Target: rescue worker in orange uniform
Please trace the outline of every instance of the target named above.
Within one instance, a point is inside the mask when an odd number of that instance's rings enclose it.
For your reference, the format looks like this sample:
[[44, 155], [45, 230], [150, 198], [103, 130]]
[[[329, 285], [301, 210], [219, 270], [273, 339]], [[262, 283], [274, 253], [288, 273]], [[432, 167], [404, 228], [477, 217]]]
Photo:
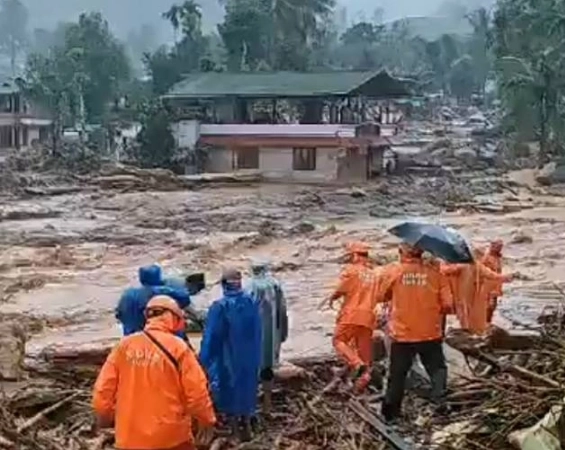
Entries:
[[166, 296], [155, 296], [147, 305], [145, 312], [147, 320], [144, 330], [126, 337], [113, 349], [102, 368], [94, 387], [92, 404], [100, 427], [115, 425], [116, 448], [120, 450], [192, 450], [196, 449], [192, 432], [192, 420], [196, 420], [201, 431], [200, 439], [206, 437], [210, 440], [212, 428], [216, 419], [207, 385], [207, 379], [193, 351], [175, 333], [183, 329], [185, 322], [183, 312], [174, 300]]
[[496, 287], [512, 280], [511, 276], [499, 274], [490, 269], [481, 262], [475, 262], [468, 264], [442, 264], [442, 273], [448, 277], [454, 299], [455, 311], [462, 329], [467, 330], [474, 334], [483, 335], [488, 331], [489, 323], [488, 316], [491, 303], [490, 299], [493, 291]]
[[349, 261], [340, 275], [338, 285], [334, 292], [325, 302], [332, 308], [336, 300], [343, 297], [343, 302], [337, 317], [333, 345], [337, 353], [346, 363], [353, 372], [356, 390], [361, 393], [371, 381], [372, 359], [372, 336], [377, 324], [377, 318], [375, 313], [378, 276], [369, 260], [369, 246], [361, 242], [356, 242], [347, 245], [347, 253]]
[[[491, 242], [488, 250], [483, 257], [481, 262], [488, 268], [494, 272], [500, 274], [502, 273], [502, 260], [503, 240], [496, 240]], [[502, 295], [502, 289], [503, 283], [495, 281], [492, 286], [492, 290], [489, 295], [489, 302], [487, 314], [487, 322], [491, 325], [494, 313], [498, 304], [499, 299]]]
[[379, 287], [376, 300], [380, 303], [390, 302], [390, 314], [388, 328], [391, 337], [390, 360], [387, 387], [382, 407], [382, 414], [387, 421], [394, 420], [400, 415], [406, 379], [415, 358], [418, 354], [431, 380], [432, 388], [431, 394], [433, 399], [439, 403], [444, 398], [447, 381], [447, 368], [443, 351], [443, 324], [445, 315], [451, 313], [453, 307], [451, 291], [446, 279], [437, 266], [423, 261], [423, 250], [402, 243], [400, 247], [401, 262], [388, 265]]

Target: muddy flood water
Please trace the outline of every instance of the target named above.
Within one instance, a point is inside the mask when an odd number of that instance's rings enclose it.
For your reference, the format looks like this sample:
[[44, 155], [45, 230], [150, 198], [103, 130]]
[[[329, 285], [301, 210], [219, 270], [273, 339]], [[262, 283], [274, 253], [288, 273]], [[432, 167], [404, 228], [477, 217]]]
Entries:
[[[157, 262], [163, 266], [167, 276], [195, 271], [205, 271], [209, 288], [194, 299], [197, 305], [205, 306], [221, 295], [216, 281], [223, 265], [233, 264], [247, 271], [251, 257], [267, 257], [285, 287], [290, 313], [290, 337], [282, 356], [304, 356], [329, 352], [335, 312], [318, 312], [317, 305], [330, 292], [340, 268], [340, 260], [345, 242], [360, 239], [370, 242], [376, 259], [390, 260], [395, 258], [397, 240], [387, 234], [386, 229], [401, 220], [419, 215], [457, 227], [473, 244], [482, 245], [493, 237], [505, 240], [505, 270], [517, 274], [517, 280], [508, 286], [496, 321], [505, 326], [517, 326], [508, 319], [530, 322], [545, 306], [560, 299], [552, 284], [561, 282], [565, 268], [565, 198], [534, 194], [526, 186], [517, 189], [512, 200], [529, 204], [527, 208], [504, 214], [490, 214], [459, 211], [445, 213], [421, 196], [416, 185], [404, 193], [406, 198], [399, 204], [401, 194], [376, 186], [353, 189], [274, 185], [257, 185], [242, 187], [220, 187], [178, 192], [145, 192], [121, 194], [101, 192], [5, 201], [0, 210], [0, 295], [2, 314], [23, 314], [26, 321], [35, 323], [27, 351], [32, 354], [49, 345], [88, 345], [119, 337], [120, 331], [112, 312], [123, 289], [136, 283], [138, 266]], [[487, 193], [491, 201], [503, 201], [507, 193]]]

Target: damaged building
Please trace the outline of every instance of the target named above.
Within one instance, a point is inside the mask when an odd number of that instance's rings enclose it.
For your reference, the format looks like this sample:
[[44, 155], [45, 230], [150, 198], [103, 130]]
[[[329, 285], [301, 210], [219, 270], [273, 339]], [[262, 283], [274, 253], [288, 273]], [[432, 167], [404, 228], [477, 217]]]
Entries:
[[386, 165], [383, 160], [390, 145], [389, 138], [399, 132], [402, 118], [391, 106], [389, 100], [409, 95], [408, 81], [391, 77], [387, 72], [273, 73], [212, 73], [191, 74], [174, 86], [163, 99], [167, 105], [175, 109], [180, 120], [173, 126], [178, 149], [200, 149], [205, 156], [199, 170], [212, 173], [257, 170], [264, 179], [302, 182], [361, 181], [380, 175]]

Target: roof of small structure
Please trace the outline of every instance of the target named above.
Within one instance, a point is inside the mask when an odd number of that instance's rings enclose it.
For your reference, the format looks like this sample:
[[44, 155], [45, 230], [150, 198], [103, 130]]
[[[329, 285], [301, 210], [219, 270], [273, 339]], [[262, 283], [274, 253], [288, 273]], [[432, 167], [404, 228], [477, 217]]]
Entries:
[[14, 93], [19, 92], [19, 90], [18, 86], [14, 83], [13, 82], [4, 80], [5, 81], [0, 81], [0, 94], [10, 94]]
[[184, 79], [173, 86], [165, 98], [208, 98], [231, 97], [264, 98], [319, 97], [341, 97], [357, 95], [386, 98], [406, 96], [410, 94], [408, 87], [410, 81], [393, 77], [383, 70], [379, 72], [349, 72], [339, 71], [319, 73], [287, 72], [212, 72], [189, 74]]

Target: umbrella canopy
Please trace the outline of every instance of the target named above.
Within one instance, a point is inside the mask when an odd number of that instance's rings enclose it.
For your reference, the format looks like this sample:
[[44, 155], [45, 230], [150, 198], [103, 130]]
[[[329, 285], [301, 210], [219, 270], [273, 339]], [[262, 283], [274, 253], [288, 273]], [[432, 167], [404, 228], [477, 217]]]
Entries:
[[473, 261], [472, 254], [465, 240], [458, 233], [451, 229], [438, 225], [415, 222], [404, 222], [390, 229], [389, 232], [398, 237], [408, 244], [416, 246], [427, 252], [450, 263], [469, 263]]

